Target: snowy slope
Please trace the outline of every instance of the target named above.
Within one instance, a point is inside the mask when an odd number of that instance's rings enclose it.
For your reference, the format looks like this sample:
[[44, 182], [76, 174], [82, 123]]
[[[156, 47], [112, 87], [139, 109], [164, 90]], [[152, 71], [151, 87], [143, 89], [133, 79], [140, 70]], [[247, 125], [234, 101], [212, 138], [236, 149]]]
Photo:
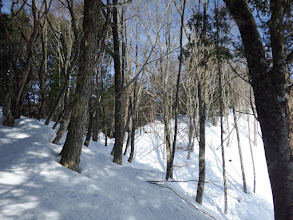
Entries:
[[[254, 151], [256, 163], [257, 181], [256, 195], [252, 193], [253, 181], [252, 170], [249, 147], [247, 140], [244, 119], [241, 130], [241, 138], [249, 189], [248, 194], [242, 193], [241, 177], [239, 159], [235, 136], [231, 142], [231, 146], [226, 148], [227, 161], [232, 158], [232, 162], [227, 162], [228, 192], [228, 216], [223, 215], [223, 201], [221, 159], [221, 151], [216, 149], [219, 145], [219, 128], [210, 126], [207, 130], [207, 171], [205, 193], [203, 207], [193, 201], [196, 194], [198, 167], [197, 157], [198, 147], [197, 143], [191, 160], [186, 159], [187, 153], [184, 149], [187, 143], [187, 130], [183, 118], [180, 124], [179, 145], [182, 149], [176, 151], [174, 179], [187, 182], [164, 182], [165, 163], [162, 143], [163, 131], [163, 125], [159, 122], [152, 123], [142, 128], [137, 130], [136, 149], [134, 160], [132, 164], [127, 163], [127, 155], [123, 159], [123, 167], [112, 163], [110, 153], [114, 140], [110, 140], [109, 147], [103, 146], [103, 137], [101, 133], [100, 143], [91, 142], [89, 148], [83, 146], [80, 168], [81, 174], [69, 170], [63, 167], [58, 163], [61, 146], [49, 143], [54, 137], [54, 130], [33, 119], [23, 118], [18, 120], [14, 128], [0, 126], [0, 219], [140, 219], [250, 219], [273, 219], [273, 208], [270, 188], [261, 139]], [[156, 185], [148, 183], [149, 180], [161, 181]]]
[[[18, 120], [14, 128], [0, 126], [0, 153], [1, 157], [0, 164], [0, 219], [126, 219], [211, 219], [188, 204], [175, 194], [164, 188], [146, 183], [146, 179], [157, 179], [161, 172], [148, 171], [117, 165], [112, 163], [109, 156], [95, 149], [84, 149], [81, 164], [87, 168], [82, 172], [84, 175], [68, 170], [57, 163], [58, 159], [57, 154], [60, 150], [60, 146], [54, 145], [48, 141], [54, 134], [50, 128], [35, 120], [23, 118]], [[105, 148], [96, 144], [95, 148]], [[189, 201], [195, 206], [194, 202]]]
[[[253, 151], [256, 169], [256, 194], [253, 193], [253, 172], [251, 156], [248, 138], [248, 126], [247, 115], [239, 118], [238, 123], [246, 176], [248, 188], [248, 193], [243, 192], [239, 155], [236, 137], [236, 134], [233, 128], [233, 117], [229, 115], [229, 129], [233, 129], [229, 143], [225, 142], [225, 146], [228, 193], [228, 215], [223, 214], [224, 204], [223, 181], [222, 176], [222, 160], [220, 144], [220, 126], [215, 127], [211, 125], [208, 126], [206, 132], [206, 180], [203, 206], [211, 210], [223, 219], [240, 220], [274, 220], [272, 195], [270, 185], [263, 146], [260, 136], [258, 136], [258, 143], [257, 147], [253, 146]], [[190, 160], [186, 160], [187, 152], [186, 150], [188, 141], [187, 132], [186, 118], [180, 118], [178, 146], [183, 149], [176, 150], [175, 161], [174, 179], [182, 181], [180, 182], [164, 183], [191, 198], [196, 198], [197, 181], [198, 177], [198, 142], [195, 140], [195, 149]], [[131, 166], [147, 169], [154, 169], [162, 172], [166, 170], [162, 141], [163, 135], [163, 124], [159, 122], [155, 122], [143, 127], [143, 133], [137, 132], [137, 139], [136, 159]], [[253, 117], [250, 117], [250, 124], [251, 132], [253, 132]], [[224, 138], [228, 135], [227, 131]]]

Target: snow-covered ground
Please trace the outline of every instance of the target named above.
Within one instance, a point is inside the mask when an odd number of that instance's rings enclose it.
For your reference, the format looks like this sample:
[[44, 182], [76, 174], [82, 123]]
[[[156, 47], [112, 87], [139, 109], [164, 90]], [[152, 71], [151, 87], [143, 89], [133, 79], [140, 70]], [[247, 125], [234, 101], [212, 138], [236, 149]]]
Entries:
[[[206, 155], [207, 159], [206, 182], [203, 206], [198, 205], [194, 200], [196, 193], [198, 174], [198, 143], [195, 144], [195, 151], [192, 155], [191, 160], [187, 160], [187, 127], [182, 117], [179, 126], [178, 149], [175, 156], [175, 162], [174, 179], [182, 182], [165, 182], [165, 161], [162, 141], [163, 133], [163, 125], [159, 122], [155, 122], [137, 130], [136, 135], [136, 147], [135, 156], [132, 164], [127, 163], [128, 154], [124, 157], [122, 166], [112, 163], [112, 158], [110, 154], [114, 141], [110, 139], [108, 147], [103, 146], [104, 138], [101, 133], [99, 143], [91, 142], [89, 147], [83, 147], [80, 166], [80, 173], [73, 172], [65, 168], [58, 163], [62, 143], [58, 145], [50, 144], [56, 132], [37, 120], [26, 118], [18, 119], [14, 128], [0, 126], [0, 219], [117, 219], [195, 219], [268, 220], [273, 219], [273, 210], [272, 199], [262, 142], [259, 136], [258, 146], [253, 148], [256, 167], [256, 193], [253, 193], [253, 173], [248, 138], [247, 122], [246, 117], [239, 119], [243, 156], [248, 188], [248, 194], [244, 193], [242, 189], [242, 181], [236, 137], [234, 132], [230, 139], [230, 143], [225, 149], [226, 155], [228, 190], [228, 213], [226, 217], [222, 211], [224, 202], [223, 191], [221, 152], [220, 146], [220, 132], [219, 127], [208, 126], [206, 135], [207, 141]], [[146, 181], [160, 181], [157, 186]], [[230, 124], [230, 130], [234, 125]]]

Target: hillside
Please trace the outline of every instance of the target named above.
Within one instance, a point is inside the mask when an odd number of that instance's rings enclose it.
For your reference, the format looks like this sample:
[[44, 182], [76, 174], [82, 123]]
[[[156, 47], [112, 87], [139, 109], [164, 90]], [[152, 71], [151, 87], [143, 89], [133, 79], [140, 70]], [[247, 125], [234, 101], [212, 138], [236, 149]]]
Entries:
[[[207, 168], [205, 192], [203, 206], [198, 205], [194, 200], [196, 192], [198, 173], [198, 165], [197, 158], [198, 146], [197, 142], [191, 160], [187, 160], [187, 151], [185, 151], [187, 139], [187, 131], [184, 117], [180, 118], [178, 148], [175, 159], [174, 181], [182, 182], [164, 182], [165, 164], [162, 145], [163, 125], [157, 121], [137, 130], [136, 152], [133, 163], [129, 164], [125, 155], [123, 165], [119, 166], [111, 162], [112, 158], [110, 154], [114, 141], [110, 139], [108, 147], [103, 146], [103, 134], [100, 134], [100, 142], [96, 143], [92, 142], [88, 148], [84, 146], [80, 166], [80, 173], [73, 172], [58, 164], [61, 145], [56, 145], [49, 143], [54, 137], [55, 131], [35, 119], [23, 118], [19, 119], [13, 128], [0, 126], [0, 196], [0, 219], [145, 219], [225, 219], [242, 220], [273, 219], [273, 207], [270, 187], [263, 149], [260, 136], [258, 142], [258, 146], [254, 148], [257, 182], [255, 195], [252, 191], [253, 183], [253, 176], [251, 159], [247, 136], [246, 116], [238, 121], [241, 128], [241, 140], [248, 186], [248, 194], [243, 193], [238, 151], [235, 134], [232, 134], [229, 146], [225, 148], [227, 159], [228, 197], [228, 216], [223, 215], [223, 202], [221, 156], [219, 145], [219, 128], [211, 126], [207, 127], [207, 148], [206, 152], [207, 162]], [[152, 184], [147, 181], [163, 181]]]

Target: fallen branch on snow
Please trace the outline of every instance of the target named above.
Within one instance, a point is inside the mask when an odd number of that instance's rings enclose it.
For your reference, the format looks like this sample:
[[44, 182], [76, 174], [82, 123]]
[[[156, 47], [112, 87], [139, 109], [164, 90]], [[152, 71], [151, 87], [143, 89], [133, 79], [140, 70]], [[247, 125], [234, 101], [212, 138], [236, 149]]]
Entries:
[[180, 195], [173, 189], [170, 187], [163, 185], [160, 184], [156, 182], [147, 181], [148, 183], [160, 186], [164, 188], [166, 188], [172, 190], [174, 193], [188, 204], [190, 205], [197, 210], [206, 215], [207, 215], [212, 218], [216, 220], [218, 220], [215, 217], [204, 211], [198, 208], [193, 204], [188, 201]]

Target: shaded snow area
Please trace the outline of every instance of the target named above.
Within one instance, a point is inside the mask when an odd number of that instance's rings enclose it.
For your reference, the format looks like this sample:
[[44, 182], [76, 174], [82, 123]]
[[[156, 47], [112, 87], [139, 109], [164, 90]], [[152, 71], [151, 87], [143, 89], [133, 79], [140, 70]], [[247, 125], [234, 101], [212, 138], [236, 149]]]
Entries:
[[[243, 193], [239, 156], [237, 147], [236, 136], [232, 133], [229, 145], [225, 148], [226, 152], [228, 189], [228, 213], [226, 217], [223, 213], [223, 190], [221, 152], [218, 148], [220, 141], [220, 131], [218, 127], [207, 127], [207, 136], [206, 163], [207, 169], [205, 190], [203, 206], [197, 204], [194, 200], [196, 193], [198, 174], [198, 144], [195, 140], [195, 149], [191, 156], [191, 160], [187, 160], [187, 127], [184, 118], [180, 118], [178, 148], [175, 156], [174, 179], [182, 182], [165, 182], [165, 161], [162, 141], [163, 133], [163, 125], [159, 122], [152, 123], [136, 131], [136, 150], [134, 159], [132, 164], [127, 163], [128, 153], [124, 157], [122, 166], [114, 164], [110, 153], [114, 140], [108, 140], [108, 147], [103, 146], [104, 138], [100, 133], [100, 143], [91, 142], [89, 147], [83, 146], [79, 173], [66, 169], [57, 162], [61, 159], [58, 154], [65, 139], [58, 145], [51, 144], [56, 132], [35, 119], [23, 118], [16, 121], [15, 128], [0, 126], [0, 219], [71, 219], [127, 219], [131, 220], [156, 219], [194, 219], [199, 220], [212, 219], [251, 220], [255, 219], [264, 220], [273, 219], [273, 206], [263, 147], [259, 136], [258, 146], [253, 148], [256, 166], [257, 185], [255, 195], [253, 191], [253, 172], [248, 140], [247, 123], [246, 119], [240, 119], [241, 140], [248, 187], [248, 193]], [[147, 181], [162, 181], [152, 185]]]

